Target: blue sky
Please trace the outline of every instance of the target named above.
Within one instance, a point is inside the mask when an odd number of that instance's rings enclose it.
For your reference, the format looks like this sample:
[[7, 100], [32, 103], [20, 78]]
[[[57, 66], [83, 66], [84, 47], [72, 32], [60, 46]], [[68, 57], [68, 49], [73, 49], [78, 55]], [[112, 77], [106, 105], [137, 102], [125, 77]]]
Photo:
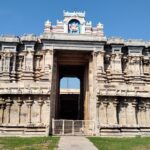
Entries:
[[60, 83], [60, 87], [66, 89], [72, 89], [70, 88], [79, 89], [80, 87], [80, 80], [77, 78], [69, 78], [65, 77], [61, 79]]
[[43, 26], [44, 22], [48, 19], [55, 25], [57, 19], [63, 19], [63, 10], [74, 11], [74, 10], [79, 11], [86, 11], [86, 19], [92, 21], [95, 26], [99, 21], [104, 24], [104, 30], [107, 37], [113, 36], [117, 36], [122, 37], [126, 39], [133, 38], [149, 40], [150, 38], [150, 0], [92, 0], [94, 1], [88, 0], [0, 0], [0, 34], [10, 34], [21, 35], [25, 33], [33, 33], [38, 35], [43, 32]]
[[7, 34], [20, 35], [28, 33], [32, 33], [38, 35], [43, 32], [43, 28], [44, 22], [48, 19], [55, 25], [57, 19], [62, 20], [63, 18], [63, 10], [74, 11], [86, 11], [86, 21], [92, 21], [93, 25], [95, 25], [100, 21], [104, 26], [104, 31], [106, 36], [109, 37], [114, 36], [118, 36], [127, 39], [141, 39], [150, 40], [150, 0], [0, 0], [0, 34]]

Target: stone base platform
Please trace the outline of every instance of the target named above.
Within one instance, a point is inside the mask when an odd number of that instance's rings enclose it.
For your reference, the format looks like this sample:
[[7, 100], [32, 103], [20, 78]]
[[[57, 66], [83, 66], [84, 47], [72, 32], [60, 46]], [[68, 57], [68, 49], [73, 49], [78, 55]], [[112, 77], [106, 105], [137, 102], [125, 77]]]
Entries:
[[23, 126], [0, 126], [0, 137], [7, 136], [45, 136], [49, 135], [49, 133], [46, 127], [43, 126], [39, 127], [33, 127], [29, 126], [31, 127]]
[[99, 136], [124, 136], [122, 137], [127, 136], [127, 137], [134, 136], [150, 136], [150, 127], [101, 127], [99, 130]]

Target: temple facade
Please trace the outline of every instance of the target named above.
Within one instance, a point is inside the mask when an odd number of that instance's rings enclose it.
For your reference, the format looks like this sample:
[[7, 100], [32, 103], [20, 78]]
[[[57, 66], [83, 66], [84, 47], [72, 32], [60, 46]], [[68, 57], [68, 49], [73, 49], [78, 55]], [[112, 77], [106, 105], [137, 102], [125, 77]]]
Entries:
[[[117, 135], [150, 135], [150, 42], [141, 40], [126, 40], [116, 37], [108, 38], [104, 35], [103, 26], [100, 22], [94, 28], [91, 22], [85, 21], [85, 12], [70, 12], [64, 11], [64, 17], [63, 21], [57, 21], [57, 25], [54, 27], [50, 21], [45, 22], [43, 34], [38, 36], [31, 34], [24, 35], [19, 37], [6, 35], [0, 36], [0, 135], [48, 135], [52, 134], [55, 127], [55, 120], [78, 120], [95, 122], [93, 127], [86, 126], [87, 130], [94, 135], [102, 136]], [[60, 87], [60, 80], [64, 77], [77, 77], [80, 81], [80, 90], [63, 91]], [[63, 125], [63, 133], [65, 129]], [[82, 125], [82, 132], [84, 130]]]

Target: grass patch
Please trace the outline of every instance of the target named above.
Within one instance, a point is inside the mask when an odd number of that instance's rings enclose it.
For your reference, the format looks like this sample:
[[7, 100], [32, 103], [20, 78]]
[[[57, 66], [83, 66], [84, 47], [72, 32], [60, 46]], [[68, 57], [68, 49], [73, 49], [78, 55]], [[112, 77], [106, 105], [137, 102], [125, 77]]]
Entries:
[[94, 137], [88, 137], [89, 140], [100, 150], [150, 150], [150, 137], [143, 137], [127, 138], [110, 138]]
[[59, 137], [0, 137], [0, 150], [7, 150], [5, 149], [10, 150], [53, 150], [57, 147], [59, 139]]

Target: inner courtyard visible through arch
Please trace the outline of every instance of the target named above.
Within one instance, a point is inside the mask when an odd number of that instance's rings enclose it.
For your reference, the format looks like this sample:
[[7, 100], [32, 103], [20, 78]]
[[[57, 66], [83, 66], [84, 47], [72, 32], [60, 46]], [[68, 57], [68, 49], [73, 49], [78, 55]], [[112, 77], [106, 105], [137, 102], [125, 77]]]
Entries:
[[[60, 85], [59, 98], [59, 106], [60, 104], [59, 109], [60, 109], [59, 112], [59, 118], [62, 119], [71, 119], [73, 120], [80, 119], [80, 111], [81, 105], [80, 107], [81, 100], [80, 93], [81, 95], [80, 90], [80, 80], [78, 78], [70, 77], [66, 77], [66, 78], [62, 78], [60, 82], [64, 80], [65, 79], [66, 79], [66, 82], [67, 88], [63, 88], [62, 89], [61, 84]], [[71, 86], [69, 86], [70, 81], [72, 81], [75, 85], [79, 84], [77, 89], [71, 88]], [[76, 82], [77, 80], [77, 84]]]

